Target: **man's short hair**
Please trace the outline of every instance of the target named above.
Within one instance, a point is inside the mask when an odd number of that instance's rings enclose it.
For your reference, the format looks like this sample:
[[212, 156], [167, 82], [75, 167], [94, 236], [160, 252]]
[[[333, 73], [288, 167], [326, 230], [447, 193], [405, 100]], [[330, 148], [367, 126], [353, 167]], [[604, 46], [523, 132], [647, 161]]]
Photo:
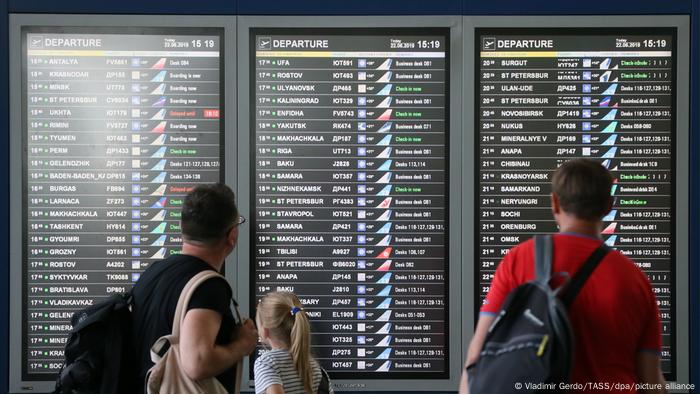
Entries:
[[599, 220], [606, 214], [609, 208], [613, 178], [609, 171], [598, 162], [588, 159], [575, 159], [566, 162], [555, 171], [552, 178], [552, 190], [558, 197], [562, 210], [580, 219], [592, 221]]
[[210, 245], [225, 237], [238, 218], [239, 214], [235, 201], [234, 192], [226, 185], [221, 183], [196, 186], [185, 198], [182, 209], [181, 222], [181, 228], [184, 240], [190, 242], [195, 242]]

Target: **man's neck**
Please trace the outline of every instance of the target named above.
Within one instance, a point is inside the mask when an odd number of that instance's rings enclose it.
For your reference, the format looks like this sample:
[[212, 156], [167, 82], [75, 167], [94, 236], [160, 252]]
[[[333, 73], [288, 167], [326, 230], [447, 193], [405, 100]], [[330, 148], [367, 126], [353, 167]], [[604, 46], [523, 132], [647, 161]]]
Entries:
[[214, 268], [218, 272], [220, 272], [224, 261], [224, 257], [222, 257], [220, 252], [217, 252], [209, 248], [185, 242], [183, 242], [182, 247], [181, 254], [188, 255], [196, 257], [204, 261]]
[[584, 235], [589, 236], [595, 238], [601, 238], [600, 233], [602, 225], [601, 221], [586, 221], [580, 220], [576, 218], [567, 218], [563, 220], [560, 220], [559, 227], [559, 233], [572, 233]]

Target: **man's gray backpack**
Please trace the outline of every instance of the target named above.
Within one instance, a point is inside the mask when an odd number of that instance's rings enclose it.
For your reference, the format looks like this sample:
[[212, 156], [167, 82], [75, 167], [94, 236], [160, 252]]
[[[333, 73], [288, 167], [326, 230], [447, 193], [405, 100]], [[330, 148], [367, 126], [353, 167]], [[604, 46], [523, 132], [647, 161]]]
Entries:
[[590, 255], [570, 281], [555, 289], [550, 288], [553, 249], [551, 236], [535, 236], [535, 280], [519, 286], [510, 293], [489, 329], [485, 342], [477, 362], [467, 367], [469, 389], [470, 393], [541, 392], [543, 387], [549, 389], [558, 387], [559, 383], [569, 382], [574, 352], [574, 338], [568, 316], [568, 309], [587, 280], [610, 250], [604, 242]]

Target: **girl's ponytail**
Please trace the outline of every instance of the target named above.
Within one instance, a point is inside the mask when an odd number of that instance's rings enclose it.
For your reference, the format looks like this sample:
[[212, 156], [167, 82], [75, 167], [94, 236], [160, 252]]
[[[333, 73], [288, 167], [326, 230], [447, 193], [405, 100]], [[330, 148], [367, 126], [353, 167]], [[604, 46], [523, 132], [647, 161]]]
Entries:
[[310, 325], [307, 314], [299, 307], [295, 306], [291, 309], [294, 321], [290, 337], [291, 342], [290, 347], [290, 352], [296, 369], [303, 383], [305, 392], [313, 394], [313, 377], [310, 359], [311, 346], [310, 345]]
[[265, 328], [269, 330], [270, 336], [283, 341], [289, 345], [289, 351], [295, 368], [303, 384], [306, 394], [313, 394], [313, 374], [311, 362], [310, 326], [309, 319], [305, 311], [303, 311], [301, 302], [294, 294], [283, 292], [271, 292], [262, 298], [257, 308], [256, 318], [259, 329]]

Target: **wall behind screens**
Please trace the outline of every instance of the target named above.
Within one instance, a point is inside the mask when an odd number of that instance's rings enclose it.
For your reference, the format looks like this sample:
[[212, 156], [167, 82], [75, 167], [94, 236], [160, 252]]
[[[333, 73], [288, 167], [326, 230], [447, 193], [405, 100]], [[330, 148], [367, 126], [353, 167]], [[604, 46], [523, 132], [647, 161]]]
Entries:
[[[220, 116], [226, 118], [227, 131], [223, 150], [225, 159], [221, 164], [229, 184], [236, 188], [239, 196], [245, 196], [239, 200], [242, 214], [249, 218], [254, 211], [253, 196], [260, 192], [255, 187], [251, 174], [258, 174], [252, 167], [256, 162], [256, 142], [251, 139], [258, 132], [252, 124], [254, 109], [258, 104], [251, 100], [251, 84], [252, 48], [258, 41], [251, 41], [251, 28], [259, 29], [261, 33], [294, 34], [293, 29], [304, 27], [317, 28], [311, 33], [314, 38], [341, 27], [346, 28], [370, 30], [378, 36], [396, 34], [398, 28], [404, 28], [399, 32], [408, 36], [433, 35], [443, 35], [442, 29], [449, 28], [449, 51], [445, 54], [451, 61], [444, 68], [450, 72], [445, 77], [451, 88], [445, 90], [445, 102], [450, 105], [443, 110], [450, 115], [446, 144], [449, 160], [444, 170], [449, 176], [447, 208], [450, 213], [449, 224], [445, 231], [449, 245], [445, 256], [447, 276], [444, 281], [449, 290], [446, 300], [450, 318], [445, 330], [450, 333], [447, 347], [449, 380], [433, 375], [434, 380], [413, 380], [385, 379], [372, 373], [354, 374], [352, 379], [335, 380], [339, 389], [356, 390], [437, 390], [454, 390], [460, 372], [465, 350], [465, 341], [469, 338], [475, 309], [478, 305], [478, 294], [475, 285], [478, 281], [472, 261], [477, 261], [475, 251], [478, 245], [473, 238], [478, 220], [472, 216], [478, 208], [474, 199], [477, 169], [471, 167], [479, 154], [474, 148], [478, 131], [474, 131], [476, 123], [473, 113], [476, 106], [475, 100], [479, 93], [474, 90], [476, 70], [472, 67], [479, 64], [474, 56], [476, 52], [475, 28], [536, 27], [546, 26], [550, 19], [527, 18], [463, 18], [467, 31], [462, 36], [462, 18], [423, 17], [417, 18], [362, 17], [359, 21], [356, 17], [340, 18], [279, 18], [247, 17], [231, 18], [194, 18], [130, 17], [90, 17], [90, 26], [154, 26], [154, 20], [163, 27], [182, 26], [193, 27], [202, 26], [223, 28], [227, 62], [223, 66], [226, 86], [222, 88], [226, 101], [222, 104]], [[22, 107], [21, 69], [21, 26], [85, 26], [86, 16], [40, 16], [15, 16], [12, 20], [12, 53], [17, 55], [12, 57], [12, 151], [12, 210], [11, 223], [14, 228], [21, 228], [22, 222], [22, 162], [20, 153], [22, 148], [22, 116], [26, 115]], [[595, 22], [585, 18], [557, 18], [558, 27], [631, 27], [648, 26], [671, 27], [678, 26], [676, 60], [678, 67], [676, 76], [678, 81], [676, 114], [687, 114], [687, 90], [683, 89], [688, 79], [688, 38], [687, 19], [681, 18], [646, 17], [610, 18], [596, 17]], [[675, 291], [671, 289], [676, 295], [676, 340], [679, 345], [676, 352], [678, 381], [687, 381], [687, 350], [683, 345], [688, 341], [687, 322], [683, 320], [687, 309], [687, 283], [684, 279], [687, 275], [687, 217], [676, 217], [675, 256], [675, 274], [677, 278]], [[21, 374], [23, 352], [22, 345], [22, 314], [21, 305], [13, 300], [21, 298], [23, 274], [19, 263], [24, 249], [17, 232], [12, 239], [12, 321], [17, 323], [12, 327], [11, 347], [12, 367], [12, 391], [22, 391], [22, 387], [36, 391], [48, 390], [51, 385], [23, 381]], [[250, 247], [240, 247], [229, 263], [228, 277], [236, 283], [235, 289], [245, 313], [253, 313], [250, 309], [256, 296], [256, 280], [247, 264], [230, 265], [240, 255], [241, 261], [254, 262], [256, 257], [248, 254]], [[687, 118], [678, 115], [674, 146], [681, 147], [687, 146]], [[675, 184], [676, 209], [679, 213], [687, 210], [687, 191], [681, 181]], [[259, 238], [251, 239], [255, 234], [243, 231], [240, 245], [255, 245]], [[687, 163], [687, 149], [677, 149], [676, 162]], [[675, 180], [687, 179], [687, 168], [680, 166], [676, 169]], [[229, 76], [236, 75], [235, 62], [231, 61], [233, 52], [237, 53], [240, 80]], [[358, 277], [350, 275], [349, 283], [340, 286], [357, 286]], [[124, 241], [129, 254], [134, 247], [130, 237]], [[358, 319], [351, 323], [351, 329], [357, 331], [361, 323]], [[244, 115], [238, 119], [238, 130], [230, 129], [236, 122], [237, 111]], [[341, 354], [348, 351], [348, 347], [332, 345]], [[234, 31], [236, 19], [240, 21], [238, 40]], [[394, 132], [388, 144], [398, 144], [396, 137], [398, 133]], [[350, 107], [359, 114], [359, 104], [356, 100]], [[357, 299], [353, 297], [356, 305], [351, 308], [356, 315], [360, 309], [356, 307]], [[130, 224], [133, 207], [123, 208], [128, 211]], [[235, 98], [240, 98], [240, 106], [236, 112]], [[278, 145], [284, 149], [294, 151], [294, 147]], [[365, 138], [376, 138], [378, 131], [375, 135], [365, 134]], [[391, 235], [394, 242], [399, 233], [381, 235]], [[359, 129], [352, 133], [357, 137], [361, 135]], [[277, 274], [271, 270], [259, 274]], [[359, 128], [359, 118], [352, 121]], [[337, 185], [343, 187], [348, 185], [339, 181]], [[338, 276], [343, 281], [348, 281], [348, 277]], [[236, 89], [237, 80], [241, 84], [240, 89]], [[438, 30], [424, 30], [421, 26]], [[360, 161], [359, 157], [352, 157], [353, 161]], [[288, 284], [274, 284], [286, 288]], [[307, 167], [309, 162], [298, 162]], [[263, 238], [272, 235], [260, 233]], [[462, 112], [466, 118], [462, 125]], [[353, 346], [350, 351], [357, 350], [358, 346]], [[290, 279], [280, 277], [280, 282]], [[359, 234], [353, 234], [355, 242]], [[273, 27], [284, 30], [273, 31]], [[129, 255], [129, 269], [132, 260]], [[359, 142], [352, 146], [357, 149]], [[396, 150], [399, 146], [390, 146]], [[356, 187], [360, 183], [351, 183]], [[461, 322], [456, 316], [462, 316]], [[235, 49], [230, 46], [236, 43]], [[240, 174], [240, 182], [236, 181]]]
[[26, 382], [22, 387], [42, 387], [42, 381], [53, 381], [61, 363], [72, 313], [116, 293], [127, 291], [151, 263], [180, 251], [179, 217], [183, 196], [197, 184], [224, 181], [225, 27], [209, 19], [206, 28], [172, 22], [165, 27], [124, 26], [124, 21], [106, 17], [100, 27], [52, 27], [50, 22], [35, 19], [21, 29], [21, 122], [14, 122], [13, 137], [20, 141], [24, 157], [13, 157], [13, 165], [21, 164], [22, 182], [21, 210], [22, 244], [15, 257], [22, 263], [12, 266], [23, 301], [14, 306], [20, 323], [12, 329], [15, 379]]
[[687, 381], [687, 354], [678, 338], [685, 338], [687, 301], [687, 221], [675, 214], [687, 210], [687, 167], [675, 164], [687, 162], [687, 123], [686, 110], [688, 93], [683, 80], [687, 80], [687, 49], [676, 40], [685, 40], [687, 33], [683, 28], [654, 28], [649, 26], [673, 26], [672, 18], [651, 24], [630, 18], [606, 18], [598, 28], [582, 18], [569, 18], [552, 28], [535, 17], [517, 21], [500, 18], [474, 18], [473, 48], [475, 62], [473, 72], [474, 175], [477, 188], [475, 203], [475, 233], [474, 300], [476, 313], [489, 289], [489, 285], [498, 264], [508, 249], [538, 233], [557, 233], [549, 205], [550, 173], [566, 160], [582, 157], [598, 159], [616, 178], [611, 192], [614, 202], [612, 211], [604, 219], [603, 237], [606, 243], [631, 258], [650, 278], [661, 314], [663, 346], [662, 350], [663, 370], [669, 380]]

